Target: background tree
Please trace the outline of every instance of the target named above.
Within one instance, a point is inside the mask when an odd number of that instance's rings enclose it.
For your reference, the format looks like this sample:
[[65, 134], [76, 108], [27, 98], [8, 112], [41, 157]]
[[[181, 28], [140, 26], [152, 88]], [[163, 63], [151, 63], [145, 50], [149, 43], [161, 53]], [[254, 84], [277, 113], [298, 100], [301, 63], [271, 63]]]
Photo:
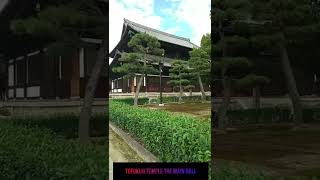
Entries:
[[[96, 35], [102, 39], [102, 43], [98, 51], [96, 63], [93, 67], [92, 72], [86, 86], [84, 101], [80, 114], [79, 121], [79, 138], [81, 143], [88, 143], [90, 134], [89, 129], [91, 113], [92, 113], [92, 105], [95, 92], [100, 75], [103, 68], [106, 63], [106, 59], [108, 47], [108, 25], [106, 13], [107, 7], [108, 4], [101, 1], [90, 0], [86, 1], [83, 0], [79, 1], [48, 1], [49, 3], [41, 7], [41, 11], [36, 16], [32, 16], [24, 19], [15, 20], [11, 22], [11, 29], [17, 34], [26, 34], [31, 35], [34, 37], [43, 39], [44, 45], [53, 48], [58, 48], [62, 49], [69, 45], [74, 48], [81, 47], [81, 36], [87, 34]], [[100, 2], [102, 2], [104, 8], [101, 6]]]
[[183, 91], [185, 88], [186, 87], [190, 87], [191, 83], [190, 78], [190, 68], [188, 67], [188, 63], [187, 61], [179, 60], [175, 60], [172, 64], [172, 68], [168, 71], [170, 71], [170, 80], [168, 81], [168, 85], [169, 84], [175, 88], [178, 87], [179, 89], [179, 103], [182, 103], [182, 99]]
[[[128, 43], [128, 46], [132, 49], [133, 53], [125, 53], [119, 60], [122, 64], [118, 67], [113, 68], [113, 71], [116, 72], [126, 74], [126, 77], [131, 77], [135, 75], [134, 73], [140, 73], [141, 75], [138, 82], [135, 95], [134, 101], [134, 105], [138, 105], [139, 92], [140, 92], [141, 85], [143, 80], [143, 76], [147, 73], [154, 73], [159, 71], [147, 62], [147, 54], [157, 55], [159, 56], [163, 54], [164, 54], [164, 50], [160, 48], [160, 44], [158, 40], [156, 38], [149, 35], [145, 33], [136, 33], [131, 39]], [[141, 63], [142, 61], [143, 65], [141, 67]]]
[[264, 76], [259, 76], [254, 74], [250, 74], [238, 80], [237, 81], [236, 83], [238, 87], [243, 88], [252, 88], [253, 92], [255, 108], [257, 110], [261, 109], [260, 108], [261, 87], [270, 82], [270, 79]]
[[207, 84], [210, 82], [211, 62], [211, 37], [210, 33], [205, 35], [204, 34], [201, 40], [201, 44], [199, 48], [196, 48], [191, 51], [190, 52], [190, 56], [189, 65], [192, 70], [192, 73], [196, 75], [194, 76], [197, 77], [201, 93], [202, 101], [204, 101], [206, 96], [203, 85], [203, 79], [205, 80], [205, 84]]
[[189, 96], [192, 96], [193, 89], [196, 87], [192, 84], [189, 85], [185, 86], [184, 89], [188, 91], [189, 91]]
[[230, 52], [236, 50], [240, 49], [234, 47], [239, 46], [245, 48], [248, 44], [246, 39], [242, 37], [235, 36], [227, 37], [225, 36], [228, 28], [229, 28], [244, 20], [248, 19], [249, 15], [250, 6], [250, 2], [246, 0], [212, 0], [214, 5], [211, 14], [211, 23], [215, 39], [212, 40], [215, 42], [213, 48], [214, 60], [212, 64], [212, 68], [213, 72], [217, 77], [221, 79], [223, 88], [223, 100], [218, 110], [218, 121], [217, 123], [219, 128], [224, 129], [226, 120], [226, 113], [229, 105], [230, 99], [230, 92], [232, 80], [232, 74], [230, 70], [236, 68], [240, 68], [248, 67], [249, 63], [247, 59], [243, 57], [241, 53], [235, 52]]
[[293, 119], [295, 124], [298, 125], [303, 122], [302, 105], [294, 74], [292, 67], [292, 62], [291, 60], [296, 58], [296, 56], [290, 52], [290, 47], [296, 46], [300, 43], [305, 43], [306, 38], [315, 33], [317, 26], [314, 25], [318, 23], [316, 20], [311, 1], [307, 0], [278, 0], [260, 1], [261, 0], [255, 2], [255, 6], [260, 8], [252, 12], [252, 18], [261, 21], [269, 22], [264, 25], [265, 31], [257, 38], [255, 42], [260, 45], [263, 44], [276, 48], [276, 53], [278, 54], [281, 64], [281, 68], [283, 72], [289, 96], [291, 100], [293, 108]]
[[218, 61], [214, 61], [212, 65], [213, 65], [212, 72], [217, 75], [215, 76], [222, 78], [223, 88], [223, 98], [222, 103], [219, 108], [218, 111], [218, 120], [217, 125], [219, 129], [224, 129], [226, 124], [227, 120], [226, 114], [228, 109], [231, 97], [231, 90], [234, 86], [234, 80], [235, 80], [244, 76], [244, 72], [246, 72], [250, 66], [250, 63], [247, 58], [243, 57], [226, 57], [224, 58], [223, 58]]

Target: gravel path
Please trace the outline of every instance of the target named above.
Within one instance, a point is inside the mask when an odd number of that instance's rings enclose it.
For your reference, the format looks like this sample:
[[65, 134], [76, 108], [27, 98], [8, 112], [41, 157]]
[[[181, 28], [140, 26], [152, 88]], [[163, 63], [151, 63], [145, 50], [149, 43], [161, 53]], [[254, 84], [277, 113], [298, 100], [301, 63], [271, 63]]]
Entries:
[[112, 175], [113, 167], [113, 162], [143, 162], [143, 160], [138, 156], [136, 152], [131, 149], [123, 140], [121, 137], [120, 137], [109, 128], [109, 180], [110, 180], [114, 179], [112, 178], [113, 174]]

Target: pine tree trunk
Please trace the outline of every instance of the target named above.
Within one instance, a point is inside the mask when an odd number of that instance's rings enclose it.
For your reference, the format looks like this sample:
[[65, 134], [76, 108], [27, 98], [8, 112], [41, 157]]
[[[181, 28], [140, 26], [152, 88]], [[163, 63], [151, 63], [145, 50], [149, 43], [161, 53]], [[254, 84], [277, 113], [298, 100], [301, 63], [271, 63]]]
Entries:
[[144, 76], [142, 74], [137, 85], [135, 96], [134, 101], [134, 105], [137, 106], [138, 104], [138, 100], [141, 86], [143, 79]]
[[140, 90], [142, 83], [143, 79], [146, 74], [145, 70], [146, 66], [146, 54], [144, 54], [144, 62], [143, 66], [144, 68], [143, 73], [142, 73], [138, 83], [137, 85], [134, 101], [134, 105], [136, 106], [138, 105], [138, 101]]
[[201, 97], [202, 101], [206, 101], [205, 100], [206, 95], [204, 90], [203, 85], [201, 78], [201, 77], [198, 73], [197, 77], [198, 75], [198, 80], [200, 88], [201, 93]]
[[223, 86], [223, 101], [220, 107], [219, 106], [218, 115], [218, 127], [219, 129], [223, 129], [225, 128], [225, 124], [227, 120], [227, 116], [226, 115], [228, 108], [230, 100], [230, 81], [228, 77], [224, 76], [222, 80]]
[[179, 82], [180, 80], [179, 85], [180, 90], [179, 97], [179, 104], [183, 103], [182, 102], [182, 95], [183, 91], [181, 81], [181, 77], [180, 79]]
[[254, 99], [255, 109], [258, 110], [259, 110], [261, 105], [260, 100], [260, 88], [261, 87], [257, 86], [252, 90], [254, 90], [254, 94], [252, 95], [254, 95]]
[[80, 113], [79, 122], [79, 127], [78, 131], [79, 135], [79, 139], [81, 143], [88, 143], [90, 139], [90, 133], [89, 129], [90, 125], [90, 119], [92, 111], [92, 106], [95, 93], [99, 78], [102, 70], [106, 62], [105, 60], [107, 48], [108, 46], [108, 39], [105, 37], [101, 46], [98, 52], [97, 60], [91, 72], [91, 74], [86, 86], [85, 95], [82, 108]]
[[299, 93], [297, 88], [296, 83], [293, 72], [291, 67], [290, 62], [288, 55], [287, 50], [285, 43], [285, 37], [283, 33], [281, 35], [282, 40], [280, 48], [281, 52], [281, 61], [282, 67], [285, 77], [289, 94], [293, 106], [294, 116], [294, 121], [295, 125], [298, 125], [303, 122], [302, 105]]
[[[223, 129], [225, 128], [225, 124], [227, 120], [227, 116], [226, 115], [228, 108], [230, 100], [230, 84], [229, 79], [225, 74], [226, 69], [223, 69], [221, 74], [223, 87], [223, 101], [221, 105], [218, 110], [218, 127], [219, 129]], [[223, 29], [222, 22], [219, 22], [219, 33], [222, 45], [222, 57], [226, 57], [227, 56], [227, 52]]]

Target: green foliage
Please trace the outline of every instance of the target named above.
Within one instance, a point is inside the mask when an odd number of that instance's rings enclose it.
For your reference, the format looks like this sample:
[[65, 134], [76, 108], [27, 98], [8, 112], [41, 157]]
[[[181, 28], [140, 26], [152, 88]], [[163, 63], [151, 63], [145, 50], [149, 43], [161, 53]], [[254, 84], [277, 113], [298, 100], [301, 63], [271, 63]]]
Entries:
[[[228, 111], [227, 115], [229, 119], [229, 125], [233, 126], [242, 125], [261, 123], [275, 123], [288, 122], [292, 122], [291, 112], [289, 108], [283, 107], [276, 107], [274, 108], [265, 108], [258, 110], [254, 109], [240, 110], [236, 110]], [[303, 115], [304, 121], [304, 122], [309, 123], [316, 122], [320, 122], [320, 109], [318, 108], [305, 108], [303, 111], [304, 117]]]
[[18, 19], [12, 20], [10, 24], [10, 28], [15, 34], [20, 35], [27, 35], [36, 38], [41, 39], [45, 44], [58, 43], [63, 43], [74, 46], [80, 46], [81, 44], [80, 38], [85, 35], [90, 34], [91, 36], [102, 37], [105, 32], [105, 16], [101, 13], [90, 11], [90, 9], [92, 6], [92, 0], [86, 1], [72, 1], [64, 2], [60, 1], [55, 3], [53, 2], [46, 2], [44, 6], [36, 17], [34, 16], [26, 17], [22, 19]]
[[197, 75], [199, 74], [202, 79], [207, 83], [209, 83], [210, 79], [211, 78], [207, 78], [210, 77], [211, 67], [211, 36], [210, 34], [206, 34], [205, 36], [204, 34], [201, 40], [201, 45], [199, 48], [195, 48], [191, 51], [190, 52], [190, 56], [189, 65], [193, 74]]
[[[182, 99], [185, 102], [200, 102], [202, 101], [201, 96], [183, 96]], [[179, 97], [175, 96], [169, 96], [167, 97], [163, 97], [163, 102], [166, 103], [179, 102]], [[205, 99], [206, 101], [210, 101], [211, 97], [212, 96], [206, 96]]]
[[261, 86], [266, 84], [270, 82], [270, 79], [264, 76], [260, 76], [252, 74], [250, 74], [238, 80], [237, 81], [236, 83], [238, 87], [252, 87]]
[[[120, 102], [130, 105], [134, 105], [134, 98], [120, 98], [116, 99], [112, 99], [112, 101], [116, 102]], [[140, 97], [138, 100], [138, 105], [141, 105], [148, 104], [149, 100], [149, 98], [145, 97]]]
[[221, 74], [222, 76], [226, 75], [227, 76], [236, 77], [243, 73], [244, 72], [248, 71], [248, 69], [252, 66], [248, 59], [244, 57], [223, 57], [225, 58], [221, 58], [221, 60], [217, 61], [213, 61], [213, 67], [212, 69], [213, 73], [217, 74]]
[[225, 21], [237, 21], [248, 18], [248, 9], [250, 9], [251, 5], [251, 3], [247, 0], [214, 0], [212, 1], [213, 7], [211, 16], [212, 24], [217, 27], [221, 21], [222, 22], [225, 23]]
[[170, 71], [170, 81], [167, 83], [174, 87], [180, 87], [180, 84], [182, 88], [190, 85], [191, 81], [190, 82], [191, 77], [190, 70], [188, 66], [188, 62], [187, 61], [179, 60], [175, 60], [172, 64], [172, 68], [168, 71]]
[[11, 114], [9, 110], [7, 108], [3, 107], [1, 107], [0, 110], [0, 115], [5, 116], [9, 116]]
[[[13, 117], [8, 120], [16, 125], [31, 127], [36, 127], [49, 129], [54, 132], [66, 138], [78, 138], [78, 126], [79, 116], [75, 114], [54, 114], [56, 115], [40, 116], [35, 116], [17, 117]], [[93, 137], [103, 136], [107, 136], [107, 131], [106, 129], [107, 125], [107, 121], [106, 114], [94, 114], [90, 120], [90, 136]]]
[[86, 27], [104, 27], [104, 19], [100, 16], [90, 14], [80, 9], [79, 4], [67, 3], [68, 4], [57, 6], [50, 6], [39, 13], [38, 17], [31, 17], [24, 19], [13, 20], [11, 24], [11, 29], [15, 32], [19, 34], [27, 34], [35, 36], [44, 35], [42, 36], [47, 36], [64, 41], [64, 38], [70, 39], [70, 35], [71, 36], [78, 38], [80, 34], [86, 31], [91, 31]]
[[209, 121], [202, 121], [191, 116], [174, 114], [165, 111], [145, 109], [145, 108], [130, 106], [119, 102], [115, 102], [111, 100], [109, 105], [110, 111], [110, 120], [129, 133], [145, 146], [149, 150], [157, 156], [162, 162], [206, 162], [210, 161], [211, 150], [211, 127]]
[[157, 74], [158, 72], [159, 71], [150, 64], [152, 62], [147, 62], [145, 55], [147, 54], [156, 55], [162, 55], [164, 52], [164, 50], [160, 48], [160, 44], [156, 38], [149, 35], [145, 33], [137, 33], [132, 37], [128, 43], [128, 45], [132, 50], [134, 52], [127, 53], [123, 53], [121, 54], [121, 58], [119, 58], [120, 66], [116, 67], [112, 69], [115, 73], [119, 73], [124, 75], [126, 77], [133, 77], [136, 73], [145, 74], [145, 73], [152, 74]]
[[21, 127], [5, 121], [0, 121], [0, 174], [1, 179], [13, 179], [17, 180], [32, 179], [99, 179], [106, 179], [108, 176], [108, 166], [107, 149], [88, 144], [86, 145], [82, 145], [75, 141], [59, 138], [49, 130], [36, 128]]
[[227, 51], [229, 56], [235, 55], [236, 56], [241, 56], [247, 55], [247, 54], [249, 47], [249, 40], [247, 38], [239, 36], [240, 35], [234, 35], [236, 36], [231, 36], [225, 37], [225, 43], [227, 44], [226, 51]]
[[146, 54], [158, 55], [159, 56], [164, 54], [164, 50], [160, 48], [160, 43], [157, 38], [154, 37], [149, 35], [146, 33], [136, 33], [138, 34], [134, 35], [128, 43], [128, 46], [135, 52]]

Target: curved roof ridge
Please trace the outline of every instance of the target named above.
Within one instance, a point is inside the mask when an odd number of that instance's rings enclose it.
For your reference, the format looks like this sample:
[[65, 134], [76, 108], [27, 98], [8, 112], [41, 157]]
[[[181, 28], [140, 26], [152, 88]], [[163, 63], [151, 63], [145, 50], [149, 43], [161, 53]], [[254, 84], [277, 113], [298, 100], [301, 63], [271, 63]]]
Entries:
[[141, 24], [139, 24], [135, 22], [129, 20], [125, 18], [124, 17], [124, 22], [128, 22], [126, 23], [131, 24], [142, 27], [142, 28], [154, 31], [160, 33], [164, 34], [165, 35], [180, 39], [185, 40], [189, 42], [191, 42], [189, 38], [186, 38], [178, 36], [162, 31], [152, 28], [146, 26]]

